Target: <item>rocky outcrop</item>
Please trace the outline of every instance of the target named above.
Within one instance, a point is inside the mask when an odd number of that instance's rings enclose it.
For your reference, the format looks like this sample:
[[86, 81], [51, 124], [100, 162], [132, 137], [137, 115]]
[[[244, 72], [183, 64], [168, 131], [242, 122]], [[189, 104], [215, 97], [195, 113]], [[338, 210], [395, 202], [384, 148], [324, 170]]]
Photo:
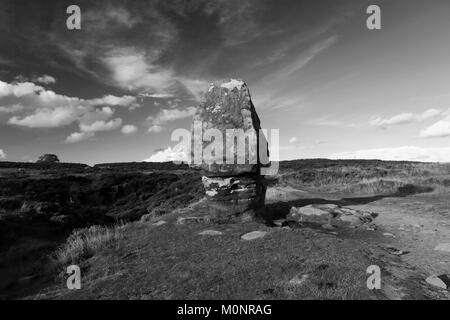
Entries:
[[59, 163], [60, 161], [58, 157], [56, 155], [52, 154], [45, 154], [41, 156], [40, 156], [38, 160], [37, 159], [37, 163]]
[[[265, 160], [268, 158], [267, 143], [264, 136], [260, 134], [260, 121], [252, 102], [249, 90], [246, 84], [240, 80], [233, 79], [211, 84], [205, 95], [204, 102], [197, 108], [193, 121], [193, 142], [191, 167], [200, 171], [202, 175], [202, 180], [208, 202], [217, 216], [235, 216], [250, 211], [255, 215], [263, 214], [266, 188], [265, 178], [260, 175], [262, 163], [259, 153], [264, 154]], [[214, 135], [214, 139], [206, 139], [204, 135], [209, 136]], [[215, 139], [222, 137], [220, 141]]]

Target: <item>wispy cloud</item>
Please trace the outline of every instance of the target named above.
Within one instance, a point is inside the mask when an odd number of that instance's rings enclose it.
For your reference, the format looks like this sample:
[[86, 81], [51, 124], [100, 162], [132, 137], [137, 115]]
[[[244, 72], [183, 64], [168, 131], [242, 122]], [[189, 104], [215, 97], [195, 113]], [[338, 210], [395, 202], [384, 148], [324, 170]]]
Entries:
[[147, 117], [147, 120], [151, 125], [148, 131], [150, 132], [157, 133], [162, 131], [165, 129], [164, 125], [169, 122], [190, 117], [194, 115], [196, 108], [194, 107], [186, 107], [188, 108], [174, 109], [163, 109], [159, 111], [156, 115]]
[[427, 138], [436, 138], [449, 137], [450, 135], [450, 110], [445, 113], [447, 115], [443, 118], [445, 119], [440, 120], [429, 126], [423, 129], [420, 133], [420, 137]]
[[336, 119], [333, 115], [329, 115], [315, 119], [307, 121], [306, 124], [316, 126], [324, 126], [338, 128], [342, 128], [346, 129], [357, 128], [358, 126], [357, 124], [353, 123], [348, 123], [341, 120]]
[[387, 128], [386, 127], [397, 125], [408, 124], [414, 122], [418, 122], [433, 118], [437, 116], [442, 114], [442, 110], [434, 109], [433, 108], [417, 114], [413, 113], [404, 113], [398, 114], [394, 116], [386, 118], [378, 117], [371, 120], [370, 123], [371, 126]]
[[334, 45], [338, 41], [338, 36], [335, 35], [320, 41], [316, 43], [306, 50], [301, 52], [297, 58], [296, 58], [283, 68], [278, 71], [275, 75], [275, 77], [280, 78], [288, 77], [296, 73], [302, 69], [310, 62], [320, 54], [327, 49]]

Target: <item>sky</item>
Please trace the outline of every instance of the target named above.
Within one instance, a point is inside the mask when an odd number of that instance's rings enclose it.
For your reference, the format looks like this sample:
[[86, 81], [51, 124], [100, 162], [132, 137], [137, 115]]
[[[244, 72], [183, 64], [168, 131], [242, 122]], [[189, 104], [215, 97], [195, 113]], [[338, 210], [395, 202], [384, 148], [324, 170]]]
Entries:
[[[279, 159], [322, 158], [351, 158], [450, 162], [450, 2], [446, 0], [425, 1], [409, 0], [374, 1], [356, 0], [310, 1], [288, 0], [246, 0], [62, 1], [3, 0], [0, 5], [0, 157], [2, 161], [35, 161], [43, 153], [54, 153], [64, 162], [94, 163], [170, 160], [177, 155], [170, 134], [177, 128], [190, 128], [193, 114], [210, 82], [230, 78], [243, 79], [248, 85], [263, 128], [279, 130]], [[373, 3], [381, 8], [381, 30], [368, 30], [366, 8]], [[69, 30], [66, 25], [68, 6], [74, 4], [81, 8], [81, 30]]]

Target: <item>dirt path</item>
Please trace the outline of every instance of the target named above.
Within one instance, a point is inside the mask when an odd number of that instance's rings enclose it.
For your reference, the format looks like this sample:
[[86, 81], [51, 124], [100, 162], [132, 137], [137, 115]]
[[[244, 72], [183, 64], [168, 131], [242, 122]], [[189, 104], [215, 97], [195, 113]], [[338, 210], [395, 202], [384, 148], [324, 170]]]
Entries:
[[450, 243], [450, 199], [449, 195], [443, 194], [430, 194], [416, 195], [403, 198], [385, 198], [366, 205], [358, 206], [360, 209], [378, 212], [377, 224], [386, 232], [396, 237], [392, 239], [398, 245], [399, 249], [411, 252], [403, 257], [404, 261], [420, 269], [429, 274], [450, 274], [450, 253], [433, 250], [439, 243]]
[[[435, 290], [425, 282], [426, 277], [433, 275], [450, 274], [450, 252], [445, 252], [434, 250], [436, 246], [442, 243], [450, 243], [450, 195], [441, 193], [431, 193], [412, 195], [404, 197], [387, 197], [377, 196], [359, 197], [344, 195], [314, 193], [302, 190], [296, 190], [292, 188], [277, 188], [277, 192], [269, 192], [268, 203], [275, 202], [280, 196], [276, 194], [283, 191], [288, 193], [280, 198], [302, 205], [317, 203], [335, 203], [351, 208], [364, 211], [375, 212], [379, 214], [375, 221], [377, 228], [372, 239], [368, 238], [367, 241], [377, 244], [381, 247], [391, 246], [399, 250], [408, 251], [408, 253], [401, 256], [398, 263], [387, 262], [392, 265], [391, 272], [403, 278], [408, 277], [413, 281], [418, 282], [427, 290]], [[439, 290], [443, 296], [450, 300], [450, 291]], [[402, 298], [400, 294], [391, 289], [392, 297]], [[273, 193], [278, 197], [270, 198]], [[411, 272], [417, 276], [411, 278]]]

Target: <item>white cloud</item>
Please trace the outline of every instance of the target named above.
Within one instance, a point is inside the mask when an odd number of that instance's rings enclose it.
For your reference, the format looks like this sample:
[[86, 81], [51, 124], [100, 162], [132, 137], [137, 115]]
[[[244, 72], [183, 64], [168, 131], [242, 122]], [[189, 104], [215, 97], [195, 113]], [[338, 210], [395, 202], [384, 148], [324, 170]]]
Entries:
[[96, 121], [90, 124], [85, 124], [81, 123], [80, 126], [80, 130], [83, 132], [90, 132], [109, 131], [114, 130], [119, 128], [122, 124], [122, 120], [121, 118], [117, 118], [107, 122], [105, 121]]
[[60, 107], [53, 109], [46, 109], [42, 108], [37, 110], [32, 114], [21, 118], [15, 116], [9, 119], [8, 122], [10, 124], [32, 128], [55, 128], [71, 124], [73, 122], [78, 118], [77, 109], [70, 107]]
[[370, 126], [383, 127], [405, 124], [422, 121], [429, 119], [442, 114], [442, 110], [433, 109], [429, 109], [421, 113], [417, 114], [411, 113], [402, 113], [389, 118], [378, 117], [370, 121]]
[[114, 83], [123, 88], [140, 91], [140, 95], [155, 98], [167, 98], [174, 97], [181, 89], [194, 98], [199, 99], [202, 92], [206, 91], [209, 82], [198, 79], [193, 79], [176, 75], [172, 69], [163, 67], [156, 64], [160, 51], [156, 50], [152, 52], [137, 51], [135, 48], [118, 48], [109, 52], [102, 59], [111, 72]]
[[447, 115], [445, 118], [427, 127], [420, 132], [420, 137], [426, 138], [439, 137], [449, 137], [450, 135], [450, 115]]
[[297, 139], [295, 136], [289, 139], [289, 143], [294, 143], [298, 140]]
[[[173, 94], [163, 93], [156, 93], [152, 94], [146, 93], [141, 93], [140, 96], [145, 97], [155, 98], [160, 99], [173, 98], [174, 96]], [[156, 104], [157, 102], [155, 101], [154, 103]]]
[[53, 77], [49, 75], [44, 74], [44, 75], [34, 78], [33, 81], [34, 82], [45, 84], [52, 84], [56, 83], [56, 79]]
[[74, 133], [73, 133], [69, 136], [66, 139], [66, 143], [75, 143], [83, 141], [88, 139], [94, 137], [95, 133], [91, 132], [76, 132]]
[[329, 156], [332, 159], [368, 159], [391, 160], [398, 161], [402, 160], [407, 161], [440, 162], [450, 162], [450, 148], [424, 148], [412, 146], [401, 146], [403, 147], [391, 148], [370, 149], [346, 152], [335, 153]]
[[111, 51], [102, 61], [111, 69], [113, 80], [120, 86], [131, 90], [138, 89], [143, 89], [155, 92], [170, 93], [165, 91], [173, 85], [173, 73], [169, 70], [163, 69], [151, 63], [152, 59], [146, 56], [144, 52], [139, 52], [130, 48], [122, 48]]
[[35, 83], [29, 82], [22, 82], [9, 84], [0, 80], [0, 98], [2, 98], [8, 96], [20, 97], [43, 91], [44, 90], [46, 90], [42, 87], [34, 84]]
[[187, 155], [185, 152], [178, 148], [174, 148], [168, 147], [167, 149], [158, 151], [147, 159], [143, 161], [150, 162], [160, 162], [179, 161], [187, 161]]
[[128, 95], [120, 97], [115, 96], [111, 95], [107, 95], [101, 98], [97, 98], [88, 100], [90, 104], [94, 106], [101, 105], [115, 106], [126, 107], [134, 108], [138, 106], [136, 102], [136, 97], [130, 96]]
[[122, 126], [122, 118], [118, 118], [108, 121], [100, 120], [94, 121], [89, 124], [79, 123], [80, 132], [75, 132], [66, 138], [66, 143], [74, 143], [86, 140], [90, 138], [94, 137], [96, 132], [101, 132], [115, 130]]
[[130, 135], [136, 133], [138, 129], [135, 125], [124, 125], [121, 130], [122, 133], [126, 135]]
[[130, 95], [119, 97], [111, 95], [106, 95], [100, 98], [90, 99], [84, 99], [76, 97], [71, 97], [59, 94], [30, 82], [21, 82], [7, 83], [0, 80], [0, 99], [8, 96], [9, 105], [0, 107], [0, 112], [21, 113], [10, 118], [7, 122], [12, 125], [23, 126], [31, 128], [55, 128], [69, 125], [75, 123], [86, 125], [90, 125], [96, 121], [105, 121], [110, 119], [115, 111], [110, 107], [123, 107], [132, 109], [138, 106], [136, 97]]
[[2, 150], [4, 149], [0, 149], [0, 159], [2, 159], [6, 157], [6, 153]]
[[146, 119], [151, 123], [151, 125], [148, 131], [156, 133], [164, 130], [164, 124], [173, 121], [194, 116], [196, 109], [195, 107], [188, 107], [184, 109], [164, 109], [160, 110], [156, 116], [150, 116]]

